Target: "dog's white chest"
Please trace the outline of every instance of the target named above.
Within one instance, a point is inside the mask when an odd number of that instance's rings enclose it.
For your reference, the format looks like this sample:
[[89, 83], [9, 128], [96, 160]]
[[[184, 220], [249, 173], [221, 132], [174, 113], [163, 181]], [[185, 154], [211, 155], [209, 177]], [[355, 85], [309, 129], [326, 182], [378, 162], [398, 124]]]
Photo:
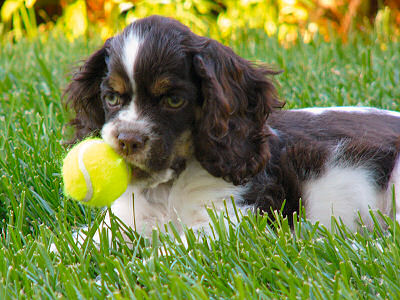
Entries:
[[177, 179], [172, 183], [165, 183], [151, 189], [144, 189], [138, 186], [130, 185], [127, 190], [111, 207], [113, 213], [127, 225], [148, 236], [154, 228], [164, 229], [164, 224], [171, 222], [180, 230], [182, 224], [192, 228], [207, 227], [209, 218], [206, 207], [214, 208], [218, 211], [225, 210], [225, 202], [229, 214], [233, 216], [233, 209], [230, 198], [233, 195], [236, 203], [240, 203], [244, 187], [238, 187], [221, 179], [211, 175], [196, 161], [192, 161]]

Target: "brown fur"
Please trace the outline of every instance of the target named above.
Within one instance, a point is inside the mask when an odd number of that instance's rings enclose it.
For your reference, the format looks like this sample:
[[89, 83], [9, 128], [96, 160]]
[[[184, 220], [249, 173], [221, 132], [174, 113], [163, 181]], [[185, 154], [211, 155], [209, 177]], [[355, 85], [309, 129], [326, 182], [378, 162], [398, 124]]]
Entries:
[[198, 44], [200, 45], [194, 58], [194, 69], [201, 81], [201, 89], [203, 102], [201, 114], [197, 121], [196, 136], [196, 156], [206, 170], [215, 176], [224, 178], [236, 184], [242, 184], [264, 168], [269, 158], [267, 139], [270, 134], [269, 129], [265, 123], [272, 109], [283, 105], [277, 100], [276, 90], [266, 75], [273, 75], [278, 73], [263, 66], [257, 66], [238, 56], [230, 49], [213, 40], [199, 38]]
[[170, 80], [168, 77], [160, 77], [162, 78], [157, 78], [151, 87], [151, 93], [156, 96], [159, 96], [165, 94], [170, 88], [171, 87]]
[[126, 80], [121, 77], [117, 75], [114, 74], [109, 77], [109, 83], [110, 87], [121, 95], [125, 94], [129, 91], [129, 87], [126, 85], [128, 84], [127, 80]]

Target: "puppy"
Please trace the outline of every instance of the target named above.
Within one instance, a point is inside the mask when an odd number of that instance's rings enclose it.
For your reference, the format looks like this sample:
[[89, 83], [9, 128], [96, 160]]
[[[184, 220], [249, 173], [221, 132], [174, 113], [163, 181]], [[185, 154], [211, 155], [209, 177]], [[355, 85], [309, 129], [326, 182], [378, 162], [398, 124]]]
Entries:
[[395, 187], [397, 219], [400, 220], [400, 170], [399, 157], [400, 113], [369, 108], [318, 108], [294, 110], [278, 110], [281, 106], [271, 78], [276, 72], [262, 65], [256, 65], [238, 56], [229, 48], [209, 38], [198, 36], [176, 20], [158, 16], [153, 16], [133, 22], [120, 34], [107, 40], [102, 48], [92, 54], [74, 75], [66, 90], [67, 101], [77, 115], [71, 122], [75, 127], [77, 140], [97, 133], [129, 163], [133, 171], [132, 181], [127, 190], [111, 207], [112, 212], [129, 226], [148, 236], [155, 227], [171, 222], [179, 228], [184, 224], [195, 229], [207, 229], [210, 221], [205, 207], [213, 207], [234, 214], [230, 196], [234, 199], [236, 207], [244, 211], [259, 209], [264, 212], [281, 209], [284, 202], [283, 212], [290, 220], [293, 213], [299, 210], [299, 199], [304, 204], [307, 218], [329, 227], [332, 215], [339, 218], [352, 230], [357, 229], [360, 214], [367, 226], [373, 226], [368, 209], [381, 211], [386, 214], [393, 215], [392, 194]]

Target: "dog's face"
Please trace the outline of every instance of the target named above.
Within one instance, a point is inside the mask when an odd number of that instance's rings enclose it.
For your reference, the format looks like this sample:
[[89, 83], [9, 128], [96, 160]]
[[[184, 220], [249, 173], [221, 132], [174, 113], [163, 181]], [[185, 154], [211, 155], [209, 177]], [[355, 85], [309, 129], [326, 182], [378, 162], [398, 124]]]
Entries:
[[268, 150], [266, 138], [269, 134], [265, 121], [273, 106], [278, 105], [273, 85], [265, 76], [274, 72], [261, 67], [257, 67], [233, 53], [230, 49], [213, 40], [195, 35], [186, 27], [175, 20], [154, 16], [131, 23], [121, 34], [108, 40], [102, 48], [91, 56], [76, 74], [67, 89], [68, 100], [76, 111], [76, 118], [72, 123], [77, 127], [77, 139], [93, 132], [100, 132], [104, 140], [108, 143], [132, 165], [134, 177], [151, 186], [174, 179], [184, 169], [186, 161], [195, 158], [212, 174], [239, 184], [262, 169], [268, 158]]
[[198, 108], [198, 88], [196, 84], [196, 79], [192, 71], [192, 64], [190, 55], [178, 41], [181, 31], [172, 30], [165, 26], [155, 26], [153, 30], [146, 31], [139, 23], [130, 26], [121, 34], [108, 41], [106, 61], [107, 71], [100, 85], [102, 106], [104, 110], [105, 120], [101, 133], [104, 140], [108, 143], [132, 165], [134, 176], [154, 184], [169, 180], [178, 175], [193, 154], [192, 130], [195, 119], [195, 112]]

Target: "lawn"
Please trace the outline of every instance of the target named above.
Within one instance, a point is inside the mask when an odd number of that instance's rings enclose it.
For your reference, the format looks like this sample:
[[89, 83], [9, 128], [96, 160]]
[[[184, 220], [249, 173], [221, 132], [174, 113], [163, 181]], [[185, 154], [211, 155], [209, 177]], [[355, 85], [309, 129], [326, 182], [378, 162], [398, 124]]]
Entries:
[[[348, 232], [344, 226], [338, 224], [333, 232], [309, 223], [297, 215], [294, 230], [288, 228], [287, 220], [277, 213], [268, 215], [274, 222], [268, 223], [267, 216], [252, 215], [244, 217], [238, 225], [223, 226], [225, 216], [210, 211], [215, 236], [196, 238], [190, 229], [186, 232], [188, 243], [186, 247], [174, 236], [154, 234], [151, 241], [138, 237], [115, 219], [112, 223], [112, 246], [108, 242], [107, 232], [103, 232], [100, 245], [96, 247], [91, 238], [103, 216], [105, 211], [88, 209], [63, 197], [60, 173], [60, 164], [66, 150], [62, 144], [72, 133], [65, 125], [70, 116], [61, 102], [61, 95], [74, 67], [102, 42], [98, 40], [80, 40], [70, 43], [56, 32], [32, 41], [23, 40], [14, 45], [0, 41], [0, 223], [1, 230], [0, 251], [0, 299], [15, 298], [73, 298], [208, 299], [308, 298], [316, 299], [335, 298], [369, 298], [400, 299], [400, 226], [385, 217], [388, 229], [384, 230], [377, 224], [372, 232], [363, 228], [357, 233]], [[238, 42], [227, 42], [241, 55], [249, 59], [265, 62], [285, 72], [276, 78], [281, 98], [286, 101], [286, 108], [341, 105], [367, 105], [400, 111], [400, 44], [395, 42], [380, 43], [375, 36], [352, 36], [346, 45], [338, 40], [326, 42], [321, 38], [310, 44], [296, 44], [289, 48], [281, 47], [276, 40], [256, 32], [249, 32]], [[89, 226], [87, 237], [80, 246], [75, 242], [72, 232], [85, 224]], [[132, 237], [132, 245], [128, 245], [121, 237], [123, 232]]]

